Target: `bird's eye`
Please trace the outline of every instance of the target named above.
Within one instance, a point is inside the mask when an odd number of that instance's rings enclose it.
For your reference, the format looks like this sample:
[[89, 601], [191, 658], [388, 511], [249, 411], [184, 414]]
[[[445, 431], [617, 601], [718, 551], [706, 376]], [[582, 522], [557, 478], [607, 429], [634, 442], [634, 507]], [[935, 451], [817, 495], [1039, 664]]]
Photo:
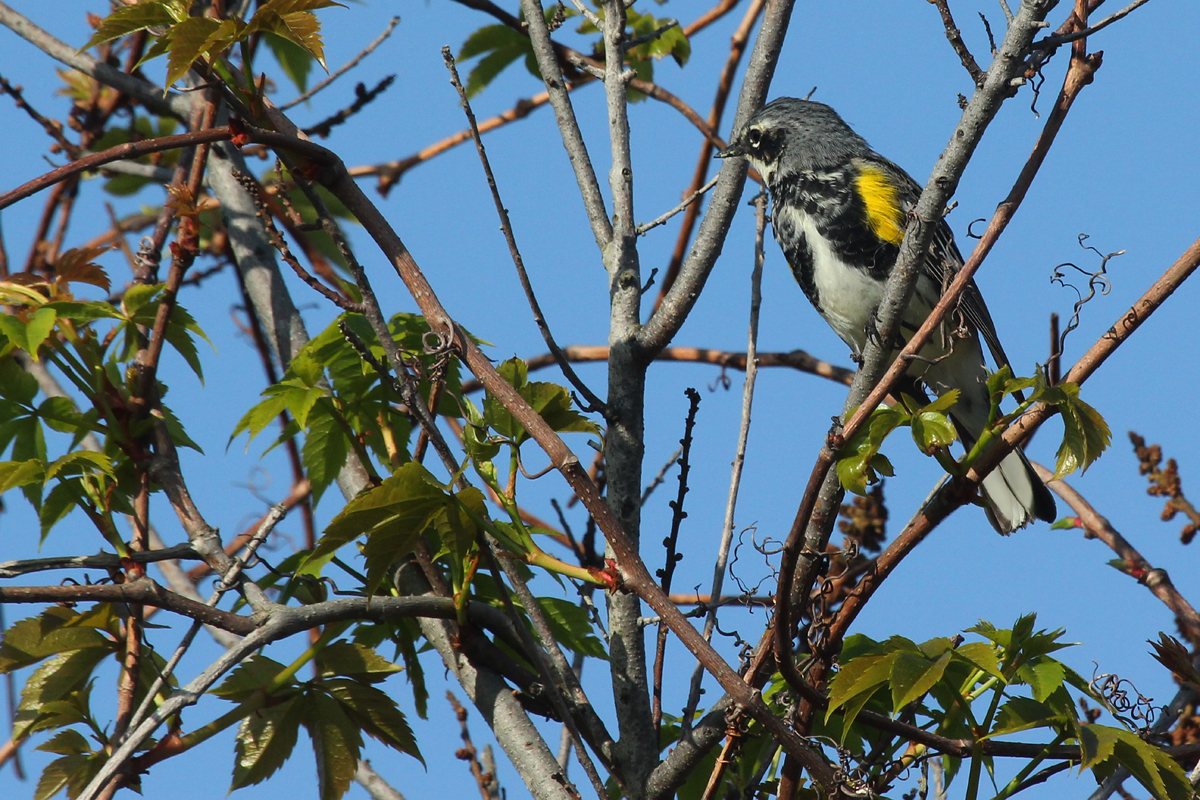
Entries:
[[760, 146], [762, 138], [761, 130], [756, 129], [752, 129], [748, 131], [746, 139], [750, 147], [756, 149]]

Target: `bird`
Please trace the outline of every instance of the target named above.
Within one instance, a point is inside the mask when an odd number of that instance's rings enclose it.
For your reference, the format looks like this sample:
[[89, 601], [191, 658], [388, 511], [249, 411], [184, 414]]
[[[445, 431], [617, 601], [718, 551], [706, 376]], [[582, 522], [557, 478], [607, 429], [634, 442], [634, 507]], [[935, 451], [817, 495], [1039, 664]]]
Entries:
[[[878, 340], [875, 319], [905, 233], [907, 217], [918, 201], [922, 188], [905, 170], [875, 151], [830, 106], [814, 101], [783, 97], [773, 100], [749, 118], [724, 149], [716, 153], [717, 158], [745, 157], [761, 176], [771, 200], [773, 233], [799, 286], [809, 301], [860, 362], [869, 337]], [[977, 441], [988, 422], [990, 402], [981, 338], [999, 368], [1009, 364], [978, 286], [971, 280], [958, 305], [918, 355], [902, 379], [900, 389], [922, 398], [958, 389], [958, 398], [948, 411], [961, 440], [968, 449]], [[1005, 536], [1039, 519], [1052, 522], [1057, 514], [1054, 499], [1018, 447], [983, 479], [980, 489], [988, 521]], [[948, 223], [940, 217], [910, 300], [899, 323], [899, 336], [906, 339], [920, 327], [963, 262]]]

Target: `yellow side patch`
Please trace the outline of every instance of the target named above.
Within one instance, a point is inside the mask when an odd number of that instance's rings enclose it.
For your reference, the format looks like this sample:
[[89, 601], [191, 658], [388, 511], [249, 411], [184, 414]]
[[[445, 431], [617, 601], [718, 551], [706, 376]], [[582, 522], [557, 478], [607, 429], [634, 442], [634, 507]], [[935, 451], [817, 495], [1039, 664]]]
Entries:
[[872, 166], [862, 166], [855, 180], [856, 189], [864, 203], [867, 222], [874, 234], [881, 240], [897, 245], [902, 242], [904, 233], [903, 214], [897, 202], [897, 193], [895, 188], [890, 182], [884, 172]]

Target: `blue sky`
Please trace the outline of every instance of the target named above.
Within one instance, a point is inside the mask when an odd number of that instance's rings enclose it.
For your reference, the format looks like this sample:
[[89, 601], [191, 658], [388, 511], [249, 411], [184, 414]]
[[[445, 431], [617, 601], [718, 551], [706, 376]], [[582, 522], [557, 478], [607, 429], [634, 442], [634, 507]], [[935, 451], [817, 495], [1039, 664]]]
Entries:
[[[1102, 252], [1127, 251], [1108, 265], [1113, 290], [1086, 306], [1063, 359], [1069, 365], [1191, 244], [1200, 229], [1200, 140], [1195, 85], [1200, 59], [1190, 35], [1200, 23], [1200, 6], [1152, 2], [1091, 40], [1105, 64], [1078, 101], [1025, 203], [977, 277], [1015, 370], [1026, 375], [1047, 356], [1049, 314], [1069, 315], [1076, 295], [1048, 280], [1059, 263], [1097, 264], [1076, 242], [1081, 233]], [[1003, 627], [1030, 610], [1078, 643], [1063, 658], [1082, 674], [1117, 673], [1162, 704], [1175, 693], [1171, 677], [1148, 656], [1145, 640], [1175, 629], [1170, 614], [1145, 588], [1104, 564], [1113, 556], [1102, 544], [1042, 524], [1007, 538], [996, 537], [979, 509], [961, 509], [901, 566], [864, 612], [855, 629], [872, 636], [948, 637], [983, 618]], [[797, 6], [770, 96], [807, 95], [833, 106], [875, 148], [924, 181], [959, 117], [956, 96], [972, 89], [930, 3], [862, 0]], [[1125, 433], [1134, 429], [1179, 460], [1185, 489], [1197, 485], [1197, 288], [1186, 284], [1085, 386], [1082, 395], [1106, 417], [1114, 433], [1114, 448], [1073, 484], [1194, 602], [1200, 574], [1194, 554], [1178, 542], [1179, 522], [1160, 522], [1161, 500], [1147, 496]], [[393, 37], [352, 74], [292, 115], [302, 125], [350, 103], [353, 84], [397, 74], [391, 89], [326, 141], [350, 166], [399, 159], [464, 127], [439, 51], [490, 21], [451, 2], [389, 3], [375, 1], [322, 11], [329, 65], [339, 66], [379, 33], [393, 13], [403, 17]], [[545, 350], [519, 289], [473, 149], [460, 147], [410, 171], [381, 205], [452, 314], [491, 346], [493, 357], [532, 356]], [[607, 334], [607, 282], [548, 108], [488, 135], [486, 145], [528, 269], [557, 340], [563, 344], [603, 344]], [[226, 532], [238, 531], [264, 510], [259, 494], [276, 500], [287, 493], [288, 469], [276, 453], [259, 462], [260, 445], [225, 444], [238, 419], [262, 389], [261, 371], [247, 342], [228, 325], [229, 308], [238, 301], [232, 276], [223, 273], [181, 299], [216, 345], [202, 350], [206, 377], [203, 387], [178, 360], [164, 365], [170, 403], [209, 455], [184, 457], [199, 507]], [[678, 590], [707, 584], [720, 531], [741, 399], [741, 375], [723, 390], [712, 367], [661, 363], [650, 370], [645, 471], [649, 478], [670, 457], [682, 432], [688, 385], [702, 392]], [[762, 371], [736, 525], [776, 539], [784, 537], [830, 417], [841, 410], [844, 387], [783, 369]], [[676, 204], [692, 173], [701, 138], [674, 110], [649, 100], [631, 107], [637, 219], [649, 220]], [[962, 180], [950, 221], [965, 251], [970, 220], [988, 217], [1010, 187], [1042, 127], [1027, 87], [1003, 107]], [[468, 796], [475, 790], [465, 766], [450, 757], [458, 735], [437, 687], [442, 667], [430, 657], [431, 721], [416, 720], [402, 677], [388, 684], [413, 722], [430, 768], [368, 746], [377, 768], [409, 797]], [[741, 211], [708, 286], [673, 344], [744, 351], [754, 219]], [[848, 366], [847, 350], [806, 303], [775, 245], [768, 242], [760, 350], [802, 350]], [[146, 796], [223, 797], [232, 765], [232, 739], [219, 736], [188, 756], [165, 763], [145, 779]], [[689, 65], [658, 62], [655, 79], [705, 114], [740, 8], [693, 39]], [[65, 108], [46, 56], [3, 29], [1, 70], [45, 114], [60, 117]], [[10, 102], [0, 102], [7, 157], [0, 162], [0, 191], [46, 171], [46, 137]], [[886, 450], [900, 474], [886, 485], [894, 533], [932, 487], [938, 467], [898, 437]], [[87, 41], [84, 10], [102, 13], [107, 3], [15, 1], [12, 6], [75, 47]], [[517, 63], [473, 101], [481, 120], [541, 91], [540, 85]], [[572, 95], [598, 174], [609, 164], [604, 102], [598, 85]], [[37, 552], [36, 528], [19, 500], [8, 498], [0, 526], [0, 559], [31, 557]], [[304, 738], [280, 776], [242, 796], [316, 796]], [[388, 312], [416, 310], [402, 285], [362, 235], [357, 249]], [[999, 31], [1004, 16], [995, 2], [957, 2], [952, 6], [969, 47], [986, 62], [987, 42], [977, 11]], [[41, 206], [34, 197], [0, 215], [10, 258], [20, 263]], [[669, 527], [674, 478], [646, 505], [644, 535], [650, 569], [662, 565], [656, 544]], [[42, 554], [93, 552], [99, 545], [82, 521], [71, 517], [44, 544]], [[666, 266], [678, 227], [677, 219], [641, 240], [642, 269]], [[551, 475], [525, 490], [531, 511], [552, 519], [549, 499], [569, 496], [563, 484]], [[292, 289], [313, 335], [333, 317], [322, 301], [299, 283]], [[1050, 63], [1037, 109], [1044, 115], [1053, 103], [1068, 58], [1065, 49]], [[1051, 421], [1028, 450], [1033, 459], [1051, 464], [1062, 425]], [[1087, 796], [1090, 780], [1069, 777], [1026, 797]], [[67, 245], [83, 243], [108, 225], [103, 215], [74, 219]], [[690, 22], [707, 6], [673, 0], [652, 12]], [[34, 783], [18, 784], [8, 767], [0, 772], [0, 795], [32, 796]], [[195, 675], [217, 651], [205, 642], [181, 666], [182, 676]], [[754, 641], [764, 621], [761, 613], [727, 621]], [[767, 573], [760, 557], [739, 560], [737, 574], [750, 582]], [[170, 543], [183, 535], [161, 503], [154, 520]], [[679, 648], [670, 649], [668, 675], [690, 674], [692, 663]], [[220, 700], [187, 712], [189, 726], [221, 713]], [[160, 200], [150, 191], [114, 204], [120, 213]], [[590, 665], [590, 695], [607, 706], [599, 669]], [[604, 367], [584, 365], [579, 374], [602, 390]], [[511, 798], [525, 793], [511, 769], [500, 769]], [[25, 748], [26, 769], [35, 774], [49, 757]], [[80, 201], [95, 209], [102, 192], [92, 180]], [[333, 491], [317, 510], [325, 522], [338, 510]], [[126, 275], [118, 255], [105, 261], [117, 281]], [[280, 529], [300, 541], [300, 523], [288, 519]], [[283, 661], [294, 646], [281, 643], [268, 652]], [[11, 606], [3, 610], [9, 623], [31, 611]], [[475, 744], [490, 740], [475, 714]], [[682, 705], [682, 678], [667, 708]], [[146, 70], [156, 80], [164, 74], [161, 59]], [[587, 459], [583, 436], [569, 443]]]

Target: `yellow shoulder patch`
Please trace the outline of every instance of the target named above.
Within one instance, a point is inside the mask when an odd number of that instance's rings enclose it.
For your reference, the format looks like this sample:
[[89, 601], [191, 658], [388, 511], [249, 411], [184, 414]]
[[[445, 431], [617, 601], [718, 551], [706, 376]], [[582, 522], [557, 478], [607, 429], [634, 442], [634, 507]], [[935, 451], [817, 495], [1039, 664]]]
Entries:
[[897, 202], [897, 191], [884, 172], [876, 167], [862, 165], [855, 179], [856, 190], [864, 203], [867, 222], [873, 232], [880, 240], [899, 245], [903, 239], [904, 232], [902, 211]]

